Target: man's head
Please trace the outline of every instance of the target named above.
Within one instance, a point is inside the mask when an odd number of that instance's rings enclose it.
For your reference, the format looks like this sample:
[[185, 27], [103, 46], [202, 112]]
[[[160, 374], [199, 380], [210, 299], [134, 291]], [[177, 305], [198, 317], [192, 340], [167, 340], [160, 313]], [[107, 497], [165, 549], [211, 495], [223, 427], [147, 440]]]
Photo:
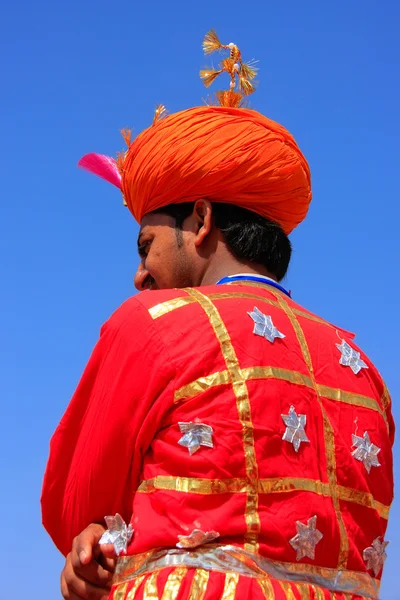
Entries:
[[230, 90], [216, 92], [217, 106], [210, 105], [195, 107], [165, 116], [165, 107], [158, 106], [153, 124], [132, 140], [130, 130], [122, 131], [128, 150], [119, 154], [117, 161], [107, 156], [91, 153], [81, 158], [80, 165], [117, 186], [122, 192], [124, 202], [141, 227], [139, 243], [142, 261], [135, 279], [138, 288], [143, 289], [154, 278], [154, 287], [175, 287], [203, 285], [239, 269], [272, 275], [279, 280], [285, 275], [290, 256], [290, 244], [286, 236], [305, 218], [312, 197], [310, 169], [293, 136], [282, 126], [256, 111], [243, 107], [244, 98], [255, 90], [251, 81], [256, 75], [255, 68], [242, 62], [241, 53], [235, 44], [222, 45], [214, 31], [209, 31], [203, 45], [205, 53], [223, 50], [230, 51], [230, 58], [221, 62], [221, 70], [205, 69], [200, 74], [207, 88], [222, 72], [230, 73]]
[[234, 205], [221, 203], [212, 203], [207, 200], [198, 200], [192, 203], [172, 204], [147, 214], [142, 220], [138, 241], [138, 248], [141, 261], [135, 276], [135, 284], [138, 290], [163, 288], [196, 286], [214, 283], [225, 275], [241, 272], [257, 272], [281, 280], [287, 271], [291, 253], [290, 241], [279, 225], [243, 208]]

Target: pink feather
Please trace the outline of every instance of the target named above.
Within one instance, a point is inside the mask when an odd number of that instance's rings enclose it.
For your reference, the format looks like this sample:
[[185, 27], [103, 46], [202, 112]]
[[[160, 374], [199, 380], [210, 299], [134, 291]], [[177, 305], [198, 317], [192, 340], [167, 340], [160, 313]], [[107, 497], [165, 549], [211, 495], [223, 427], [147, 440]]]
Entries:
[[104, 179], [110, 183], [121, 189], [122, 185], [121, 180], [121, 176], [114, 158], [105, 155], [94, 153], [88, 153], [79, 160], [78, 165], [82, 168]]

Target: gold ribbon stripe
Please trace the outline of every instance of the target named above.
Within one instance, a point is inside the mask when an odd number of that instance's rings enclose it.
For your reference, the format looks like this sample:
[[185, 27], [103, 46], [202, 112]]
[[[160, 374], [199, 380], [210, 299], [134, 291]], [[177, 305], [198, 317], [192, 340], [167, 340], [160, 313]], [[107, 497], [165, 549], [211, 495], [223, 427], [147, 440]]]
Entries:
[[225, 385], [230, 385], [231, 381], [229, 371], [225, 370], [201, 377], [175, 391], [174, 396], [174, 403], [189, 399], [214, 387]]
[[156, 572], [151, 574], [149, 578], [146, 580], [143, 593], [143, 600], [159, 600], [157, 582], [158, 572]]
[[226, 573], [224, 585], [223, 593], [220, 600], [234, 600], [236, 595], [236, 590], [239, 579], [239, 573]]
[[185, 567], [178, 567], [168, 575], [166, 583], [164, 587], [163, 594], [161, 600], [176, 600], [179, 593], [182, 582], [187, 573], [188, 569]]
[[217, 479], [191, 478], [168, 476], [158, 476], [152, 479], [143, 480], [138, 487], [137, 492], [144, 493], [151, 493], [157, 490], [182, 492], [183, 493], [193, 493], [203, 495], [228, 494], [237, 493], [247, 493], [247, 487], [248, 483], [246, 479]]
[[[273, 379], [286, 381], [298, 385], [302, 385], [311, 389], [316, 389], [319, 395], [327, 399], [365, 408], [378, 412], [382, 416], [388, 428], [387, 416], [380, 406], [377, 400], [373, 398], [316, 383], [314, 383], [311, 377], [296, 371], [270, 366], [256, 366], [245, 368], [240, 370], [241, 376], [245, 381], [263, 379]], [[175, 403], [189, 399], [214, 387], [230, 384], [230, 375], [229, 371], [225, 370], [201, 377], [175, 391], [174, 398]]]
[[288, 582], [280, 581], [280, 585], [285, 596], [286, 600], [296, 600], [296, 598], [292, 589], [292, 585]]
[[308, 584], [296, 584], [295, 586], [300, 595], [301, 600], [311, 600], [310, 593], [310, 588]]
[[[175, 310], [186, 306], [195, 302], [194, 298], [183, 296], [160, 303], [148, 309], [149, 313], [153, 319], [159, 318]], [[218, 300], [241, 298], [251, 299], [280, 308], [279, 303], [275, 301], [256, 294], [246, 293], [215, 293], [208, 296], [211, 301]], [[292, 309], [298, 315], [308, 319], [325, 325], [329, 327], [335, 327], [323, 319], [314, 315], [298, 309]], [[270, 287], [268, 288], [264, 288], [270, 291]], [[260, 287], [262, 286], [255, 285], [255, 287]]]
[[130, 590], [126, 598], [126, 600], [134, 600], [137, 591], [145, 577], [144, 575], [137, 577], [134, 582], [134, 584]]
[[184, 306], [194, 303], [194, 299], [187, 297], [178, 297], [158, 304], [148, 309], [150, 316], [154, 319], [160, 318], [166, 314]]
[[389, 516], [390, 509], [390, 505], [386, 505], [380, 502], [373, 497], [371, 493], [358, 490], [352, 488], [348, 488], [344, 486], [338, 485], [337, 488], [337, 492], [340, 500], [357, 504], [376, 510], [381, 518], [388, 520]]
[[[157, 490], [164, 491], [171, 491], [204, 495], [248, 493], [247, 479], [215, 479], [191, 478], [168, 476], [158, 476], [154, 478], [142, 481], [137, 490], [140, 493], [151, 493]], [[331, 497], [330, 485], [321, 481], [303, 478], [266, 478], [258, 480], [257, 494], [266, 494], [302, 491], [314, 493], [327, 497]], [[337, 493], [340, 500], [364, 506], [376, 510], [381, 518], [388, 520], [390, 507], [376, 500], [370, 493], [338, 485]]]
[[114, 591], [112, 596], [113, 600], [125, 600], [125, 596], [128, 585], [128, 583], [125, 583], [118, 585], [116, 589]]
[[385, 411], [381, 407], [376, 399], [351, 392], [329, 387], [321, 384], [317, 384], [317, 388], [319, 395], [327, 399], [362, 407], [373, 410], [379, 413], [384, 420], [387, 428], [388, 428], [388, 420]]
[[295, 315], [286, 301], [279, 295], [275, 295], [275, 289], [273, 293], [290, 321], [295, 332], [297, 338], [314, 387], [323, 418], [324, 428], [325, 453], [327, 466], [327, 475], [331, 490], [331, 495], [340, 533], [340, 546], [338, 560], [338, 569], [346, 568], [348, 557], [349, 543], [346, 530], [340, 508], [340, 504], [337, 487], [336, 466], [336, 458], [334, 434], [334, 429], [329, 419], [322, 401], [315, 378], [311, 356], [305, 336], [301, 327]]
[[202, 569], [196, 569], [188, 598], [188, 600], [203, 600], [206, 592], [208, 583], [209, 575], [209, 571]]
[[[299, 385], [303, 385], [313, 389], [311, 378], [299, 372], [277, 367], [265, 366], [257, 366], [240, 369], [240, 375], [242, 379], [246, 381], [260, 379], [275, 379], [282, 380]], [[213, 387], [230, 384], [231, 382], [229, 371], [220, 371], [207, 376], [201, 377], [177, 390], [174, 395], [174, 402], [186, 400]]]
[[257, 580], [266, 600], [275, 600], [275, 594], [274, 589], [269, 577], [265, 577], [267, 578]]
[[385, 411], [391, 404], [391, 399], [389, 391], [385, 383], [384, 386], [384, 390], [382, 396], [381, 402], [384, 409]]
[[232, 385], [233, 391], [236, 398], [236, 404], [239, 418], [243, 431], [243, 441], [245, 458], [246, 474], [248, 481], [245, 516], [247, 531], [245, 535], [245, 548], [252, 551], [257, 550], [257, 541], [260, 528], [260, 521], [258, 513], [258, 503], [257, 486], [253, 484], [258, 481], [258, 471], [254, 443], [253, 426], [251, 418], [251, 409], [246, 382], [243, 378], [237, 357], [227, 329], [217, 309], [208, 297], [194, 289], [186, 290], [200, 305], [208, 316], [210, 323], [219, 342]]
[[324, 593], [321, 588], [311, 585], [312, 590], [313, 589], [315, 600], [325, 600], [325, 596]]

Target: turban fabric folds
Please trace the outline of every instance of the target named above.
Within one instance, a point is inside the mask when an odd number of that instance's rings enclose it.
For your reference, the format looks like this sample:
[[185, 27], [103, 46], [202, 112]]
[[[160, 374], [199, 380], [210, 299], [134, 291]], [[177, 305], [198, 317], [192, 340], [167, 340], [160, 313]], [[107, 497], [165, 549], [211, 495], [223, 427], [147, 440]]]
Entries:
[[[201, 198], [238, 205], [279, 223], [288, 235], [306, 216], [311, 199], [311, 184], [309, 167], [293, 137], [285, 128], [256, 111], [248, 109], [213, 106], [203, 106], [178, 112], [161, 119], [138, 135], [118, 162], [122, 192], [128, 208], [139, 223], [145, 214], [167, 205], [193, 201]], [[81, 162], [81, 166], [94, 170]]]

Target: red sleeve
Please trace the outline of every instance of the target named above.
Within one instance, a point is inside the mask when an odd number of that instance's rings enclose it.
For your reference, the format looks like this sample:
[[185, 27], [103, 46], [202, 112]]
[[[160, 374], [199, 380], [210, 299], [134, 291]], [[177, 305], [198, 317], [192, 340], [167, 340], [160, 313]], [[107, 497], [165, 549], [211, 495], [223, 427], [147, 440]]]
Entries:
[[154, 435], [163, 413], [165, 401], [169, 402], [175, 371], [162, 341], [148, 312], [137, 299], [131, 298], [120, 307], [102, 328], [100, 337], [69, 406], [51, 440], [49, 461], [47, 465], [42, 492], [42, 509], [43, 523], [58, 548], [65, 555], [71, 550], [73, 538], [92, 522], [103, 522], [104, 516], [119, 512], [128, 523], [131, 516], [133, 496], [138, 484], [142, 458]]

